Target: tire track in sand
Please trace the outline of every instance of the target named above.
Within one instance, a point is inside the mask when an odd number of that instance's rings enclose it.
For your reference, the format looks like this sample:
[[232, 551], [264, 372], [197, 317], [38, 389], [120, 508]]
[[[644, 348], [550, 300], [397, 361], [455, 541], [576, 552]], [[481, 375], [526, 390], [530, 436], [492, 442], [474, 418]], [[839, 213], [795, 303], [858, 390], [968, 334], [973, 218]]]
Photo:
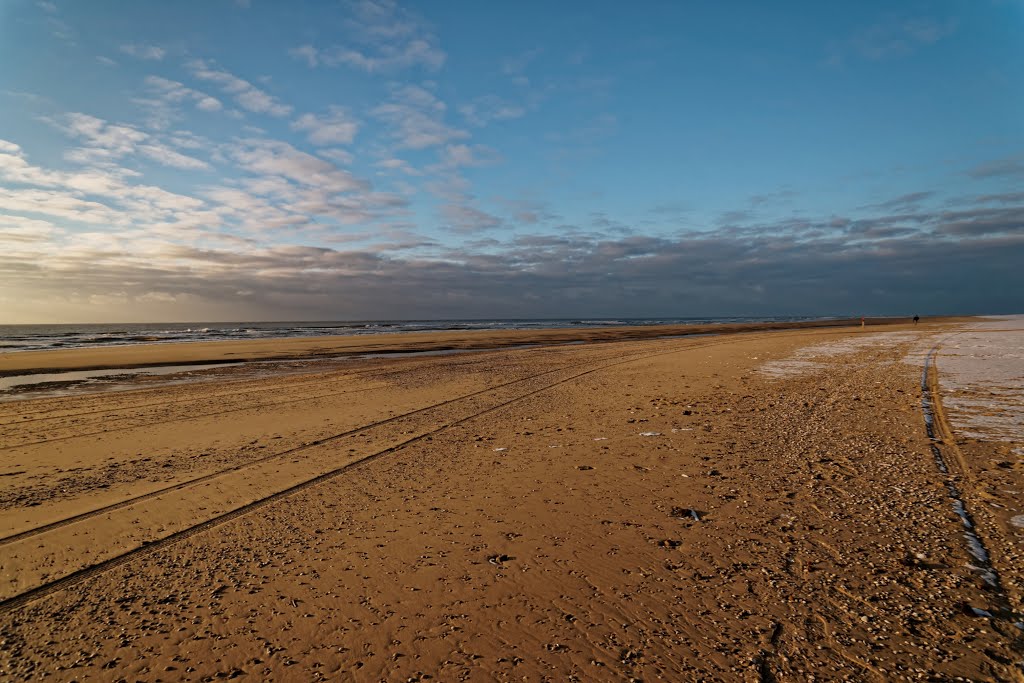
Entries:
[[[356, 436], [365, 432], [463, 400], [478, 396], [566, 369], [562, 367], [528, 376], [445, 400], [325, 437], [204, 475], [119, 501], [108, 505], [51, 522], [31, 529], [0, 537], [0, 547], [94, 517], [159, 497], [168, 493], [181, 490], [278, 459], [331, 443], [347, 437]], [[315, 400], [326, 397], [370, 390], [381, 387], [372, 387], [368, 389], [334, 393], [298, 399], [260, 404], [246, 408], [235, 409], [145, 424], [135, 425], [126, 429], [206, 417], [243, 410], [267, 407], [304, 400]], [[580, 363], [570, 367], [579, 367]]]
[[[936, 359], [941, 345], [948, 337], [936, 343], [926, 354], [921, 380], [922, 406], [926, 431], [937, 468], [944, 478], [944, 482], [954, 510], [963, 527], [963, 534], [969, 554], [976, 564], [973, 568], [984, 581], [992, 600], [993, 613], [968, 606], [976, 616], [991, 616], [994, 628], [1000, 629], [1003, 623], [1012, 622], [1010, 633], [1002, 632], [1015, 640], [1019, 647], [1024, 639], [1024, 622], [1019, 614], [1015, 614], [998, 571], [992, 563], [987, 547], [967, 506], [957, 479], [961, 479], [969, 485], [974, 481], [966, 460], [956, 443], [952, 427], [942, 406]], [[954, 465], [951, 471], [950, 462]]]
[[[190, 420], [200, 417], [213, 416], [305, 401], [370, 390], [378, 387], [330, 392], [314, 395], [260, 403], [198, 414], [194, 413], [164, 419], [160, 419], [112, 427], [90, 432], [78, 432], [71, 435], [14, 443], [0, 447], [0, 452], [5, 451], [92, 436], [106, 435], [138, 428]], [[117, 406], [113, 408], [46, 416], [24, 421], [13, 420], [0, 426], [19, 426], [31, 423], [31, 428], [44, 431], [53, 428], [45, 425], [45, 421], [60, 420], [71, 420], [75, 418], [136, 410], [140, 408], [166, 408], [170, 406], [192, 402], [207, 401], [214, 404], [217, 398], [238, 398], [250, 394], [274, 391], [275, 387], [255, 387], [235, 392], [226, 392], [207, 395], [198, 400], [194, 397], [179, 398], [146, 404]], [[381, 372], [379, 368], [340, 374], [328, 373], [329, 377], [325, 380], [313, 380], [291, 384], [285, 389], [290, 392], [310, 385], [323, 387], [324, 383], [334, 383], [377, 373], [385, 376], [399, 374], [399, 370]], [[23, 436], [30, 437], [36, 434], [30, 431]], [[479, 362], [478, 358], [469, 362]], [[65, 429], [73, 425], [63, 425]], [[130, 417], [122, 420], [130, 421]]]
[[[444, 402], [417, 412], [422, 415], [426, 411], [446, 407], [459, 401], [477, 398], [485, 393], [506, 390], [513, 384], [520, 384], [559, 372], [571, 371], [568, 375], [481, 409], [476, 410], [387, 447], [357, 458], [334, 468], [197, 523], [191, 524], [154, 540], [143, 540], [141, 545], [108, 558], [92, 562], [55, 579], [50, 579], [48, 574], [35, 567], [42, 582], [28, 588], [19, 587], [14, 594], [0, 599], [0, 613], [6, 613], [53, 593], [66, 589], [99, 574], [233, 520], [342, 475], [355, 468], [371, 462], [438, 433], [575, 379], [612, 367], [640, 360], [727, 343], [727, 339], [713, 342], [705, 342], [653, 353], [640, 353], [608, 363], [607, 358], [575, 364], [567, 368], [559, 368], [509, 382], [501, 387], [495, 387]], [[23, 538], [22, 541], [36, 541], [48, 531], [38, 531]], [[580, 366], [604, 363], [575, 373]], [[388, 422], [393, 422], [408, 416], [397, 416]], [[89, 539], [83, 539], [83, 543], [93, 545]], [[126, 510], [134, 506], [130, 503], [122, 509]], [[73, 521], [64, 526], [74, 525]]]

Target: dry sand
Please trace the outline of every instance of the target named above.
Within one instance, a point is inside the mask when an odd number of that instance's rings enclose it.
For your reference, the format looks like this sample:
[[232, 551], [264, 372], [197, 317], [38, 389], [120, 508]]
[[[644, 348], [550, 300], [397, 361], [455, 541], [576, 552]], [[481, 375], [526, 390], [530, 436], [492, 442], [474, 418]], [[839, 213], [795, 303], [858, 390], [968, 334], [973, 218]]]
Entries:
[[[253, 680], [753, 680], [1021, 680], [1022, 532], [1006, 522], [1007, 491], [1024, 490], [1024, 470], [1013, 446], [953, 437], [932, 378], [939, 441], [929, 440], [922, 411], [921, 361], [950, 325], [779, 331], [494, 351], [443, 357], [358, 360], [341, 369], [1, 404], [0, 424], [0, 674], [11, 679], [173, 681], [246, 676]], [[22, 362], [22, 367], [59, 368], [191, 360], [229, 353], [278, 357], [344, 343], [319, 339], [211, 353], [194, 345], [162, 345], [163, 356], [131, 360], [84, 351]], [[955, 482], [1000, 580], [994, 590], [977, 571], [949, 497], [949, 480]], [[799, 350], [838, 340], [846, 351], [811, 362]], [[465, 344], [458, 336], [427, 340], [436, 347]], [[937, 469], [932, 445], [947, 457], [949, 475]]]

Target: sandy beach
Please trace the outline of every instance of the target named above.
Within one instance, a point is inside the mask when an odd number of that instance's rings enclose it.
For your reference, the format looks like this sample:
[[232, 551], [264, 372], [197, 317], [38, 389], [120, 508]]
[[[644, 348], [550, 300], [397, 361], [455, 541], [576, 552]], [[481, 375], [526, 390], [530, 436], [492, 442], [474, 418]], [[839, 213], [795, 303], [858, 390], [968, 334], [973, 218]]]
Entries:
[[[0, 403], [0, 674], [11, 680], [328, 680], [385, 681], [525, 680], [756, 681], [1022, 680], [1023, 527], [1016, 525], [1024, 483], [1024, 443], [1012, 417], [998, 439], [956, 422], [990, 387], [943, 383], [947, 353], [968, 323], [952, 319], [926, 323], [659, 330], [632, 328], [179, 344], [1, 355], [2, 374], [249, 360], [303, 361], [356, 354], [370, 357], [177, 384], [156, 381], [127, 390]], [[1015, 332], [995, 324], [970, 331], [976, 344]], [[487, 349], [465, 354], [400, 357], [397, 352]]]

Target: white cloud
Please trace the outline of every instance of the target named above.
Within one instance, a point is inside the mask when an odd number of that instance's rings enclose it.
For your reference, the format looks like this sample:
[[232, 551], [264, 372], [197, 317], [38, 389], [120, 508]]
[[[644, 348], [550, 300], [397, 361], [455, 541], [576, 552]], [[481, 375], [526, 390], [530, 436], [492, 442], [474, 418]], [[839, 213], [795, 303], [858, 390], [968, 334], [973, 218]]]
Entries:
[[56, 218], [87, 223], [111, 225], [124, 223], [118, 213], [102, 203], [82, 199], [62, 191], [31, 188], [13, 189], [0, 187], [0, 209], [13, 212], [44, 215]]
[[442, 150], [440, 163], [442, 167], [449, 168], [486, 166], [496, 163], [499, 159], [497, 152], [489, 147], [482, 145], [453, 144], [447, 146]]
[[421, 64], [432, 70], [440, 69], [446, 59], [444, 53], [424, 40], [415, 40], [398, 47], [386, 45], [379, 46], [373, 54], [355, 49], [336, 46], [315, 52], [313, 57], [303, 54], [308, 63], [322, 63], [329, 66], [345, 65], [372, 73], [402, 69]]
[[477, 98], [471, 102], [459, 107], [459, 111], [471, 125], [484, 126], [494, 121], [502, 121], [520, 118], [526, 114], [526, 109], [521, 106], [505, 102], [496, 96], [490, 95]]
[[317, 150], [317, 155], [339, 164], [347, 165], [351, 165], [355, 159], [353, 155], [346, 150], [339, 148], [322, 148]]
[[[18, 143], [0, 141], [0, 277], [18, 281], [33, 296], [77, 297], [75, 306], [147, 306], [186, 302], [192, 306], [216, 289], [215, 298], [264, 291], [262, 283], [306, 273], [312, 277], [371, 269], [374, 257], [348, 257], [335, 250], [293, 243], [302, 235], [327, 243], [360, 243], [380, 236], [377, 230], [346, 228], [382, 219], [406, 208], [405, 198], [372, 190], [367, 184], [323, 159], [276, 140], [249, 138], [221, 150], [225, 160], [233, 161], [248, 175], [230, 186], [207, 188], [202, 198], [173, 193], [156, 186], [130, 183], [140, 174], [107, 162], [81, 172], [60, 171], [32, 166]], [[78, 115], [66, 119], [65, 129], [96, 142], [113, 154], [147, 154], [148, 140], [131, 127], [114, 126], [94, 117]], [[261, 248], [260, 241], [286, 235], [292, 244]], [[203, 141], [183, 131], [175, 142], [192, 145]], [[382, 242], [377, 253], [390, 247]]]
[[102, 119], [81, 113], [69, 113], [64, 120], [63, 130], [72, 137], [83, 138], [98, 157], [115, 158], [132, 153], [138, 144], [148, 139], [148, 134], [130, 126], [111, 124]]
[[542, 48], [534, 48], [504, 59], [502, 63], [502, 70], [506, 75], [513, 76], [517, 76], [523, 74], [531, 63], [539, 57], [542, 52]]
[[306, 62], [309, 67], [324, 65], [333, 67], [343, 65], [373, 73], [398, 70], [418, 66], [434, 71], [442, 67], [446, 59], [445, 53], [441, 50], [433, 33], [419, 17], [400, 7], [391, 0], [363, 0], [350, 5], [351, 18], [347, 22], [348, 44], [321, 48], [307, 44], [288, 50], [292, 57]]
[[165, 49], [158, 46], [138, 44], [125, 44], [120, 46], [120, 51], [136, 58], [146, 60], [159, 61], [163, 59], [167, 54]]
[[302, 151], [285, 142], [263, 138], [252, 138], [239, 141], [222, 149], [222, 154], [249, 175], [227, 186], [208, 188], [205, 196], [221, 205], [223, 212], [249, 229], [298, 229], [319, 234], [334, 241], [344, 238], [335, 231], [335, 227], [371, 223], [405, 210], [407, 200], [399, 195], [373, 191], [369, 184], [323, 158]]
[[186, 102], [192, 103], [197, 109], [207, 112], [219, 111], [223, 109], [221, 101], [201, 91], [190, 88], [179, 82], [156, 76], [150, 75], [143, 80], [149, 97], [133, 99], [135, 103], [145, 108], [148, 113], [146, 124], [151, 128], [161, 130], [169, 128], [173, 122], [182, 118], [181, 105]]
[[242, 168], [252, 173], [270, 176], [279, 176], [302, 185], [315, 186], [337, 193], [342, 193], [364, 188], [365, 184], [346, 171], [340, 169], [330, 162], [297, 149], [286, 142], [264, 139], [245, 139], [228, 149], [228, 155]]
[[299, 60], [306, 61], [309, 67], [316, 67], [319, 63], [319, 50], [313, 46], [308, 44], [289, 49], [288, 54], [294, 58]]
[[0, 241], [5, 247], [11, 243], [46, 242], [52, 240], [58, 228], [52, 223], [48, 221], [11, 215], [0, 214]]
[[309, 113], [302, 115], [291, 124], [291, 129], [305, 132], [310, 142], [315, 145], [320, 146], [336, 144], [348, 144], [353, 141], [359, 126], [356, 120], [352, 118], [347, 109], [337, 106], [331, 106], [326, 114], [319, 116]]
[[389, 101], [374, 109], [373, 114], [391, 126], [390, 135], [399, 148], [412, 149], [423, 149], [447, 143], [451, 141], [470, 137], [466, 131], [453, 128], [443, 122], [446, 105], [428, 91], [418, 86], [409, 85], [395, 88]]
[[209, 163], [177, 152], [148, 133], [127, 125], [112, 124], [102, 119], [81, 113], [69, 113], [56, 125], [69, 136], [83, 140], [85, 146], [65, 151], [65, 159], [81, 164], [108, 164], [125, 156], [140, 155], [163, 165], [188, 170], [209, 169]]
[[294, 108], [281, 102], [275, 97], [256, 87], [251, 83], [228, 72], [214, 67], [204, 60], [194, 60], [186, 64], [196, 78], [218, 84], [224, 91], [232, 95], [237, 103], [244, 109], [251, 112], [267, 114], [271, 116], [282, 117], [290, 115]]
[[[13, 143], [0, 141], [0, 181], [32, 187], [7, 188], [0, 198], [0, 208], [14, 212], [45, 215], [79, 222], [113, 225], [129, 225], [138, 221], [163, 221], [180, 222], [190, 219], [195, 212], [206, 210], [202, 200], [170, 192], [154, 186], [128, 184], [128, 179], [138, 176], [136, 172], [106, 164], [81, 172], [68, 172], [45, 169], [29, 164], [21, 148]], [[151, 153], [164, 153], [158, 148]], [[150, 150], [141, 150], [146, 155]]]
[[139, 146], [138, 150], [142, 155], [163, 165], [186, 170], [204, 170], [209, 168], [209, 164], [201, 160], [180, 153], [163, 144], [145, 144]]
[[503, 221], [498, 217], [466, 204], [447, 204], [442, 207], [441, 212], [443, 218], [447, 223], [449, 228], [455, 232], [468, 233], [497, 228], [502, 226]]
[[390, 171], [396, 171], [407, 175], [416, 176], [423, 175], [406, 161], [399, 158], [388, 158], [375, 163], [375, 166]]
[[943, 21], [926, 17], [908, 19], [890, 18], [860, 31], [845, 41], [834, 43], [830, 46], [830, 53], [826, 61], [829, 65], [838, 66], [843, 63], [847, 55], [852, 55], [865, 59], [876, 61], [907, 55], [923, 47], [936, 43], [954, 33], [959, 25], [955, 18]]
[[218, 111], [224, 107], [219, 100], [203, 92], [187, 87], [182, 83], [157, 76], [150, 75], [145, 78], [144, 83], [162, 99], [168, 102], [179, 103], [188, 100], [193, 101], [196, 107], [205, 111]]

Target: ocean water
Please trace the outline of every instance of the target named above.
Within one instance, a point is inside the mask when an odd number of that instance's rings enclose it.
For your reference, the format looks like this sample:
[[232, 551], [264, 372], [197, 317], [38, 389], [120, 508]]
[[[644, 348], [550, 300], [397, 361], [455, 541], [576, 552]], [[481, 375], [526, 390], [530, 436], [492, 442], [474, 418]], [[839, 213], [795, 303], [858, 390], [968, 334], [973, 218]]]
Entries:
[[746, 322], [815, 320], [821, 317], [790, 317], [653, 318], [428, 320], [271, 322], [204, 322], [182, 323], [18, 325], [0, 325], [0, 353], [21, 351], [159, 343], [328, 336], [342, 336], [453, 330], [464, 331], [660, 325], [665, 324], [704, 324]]

